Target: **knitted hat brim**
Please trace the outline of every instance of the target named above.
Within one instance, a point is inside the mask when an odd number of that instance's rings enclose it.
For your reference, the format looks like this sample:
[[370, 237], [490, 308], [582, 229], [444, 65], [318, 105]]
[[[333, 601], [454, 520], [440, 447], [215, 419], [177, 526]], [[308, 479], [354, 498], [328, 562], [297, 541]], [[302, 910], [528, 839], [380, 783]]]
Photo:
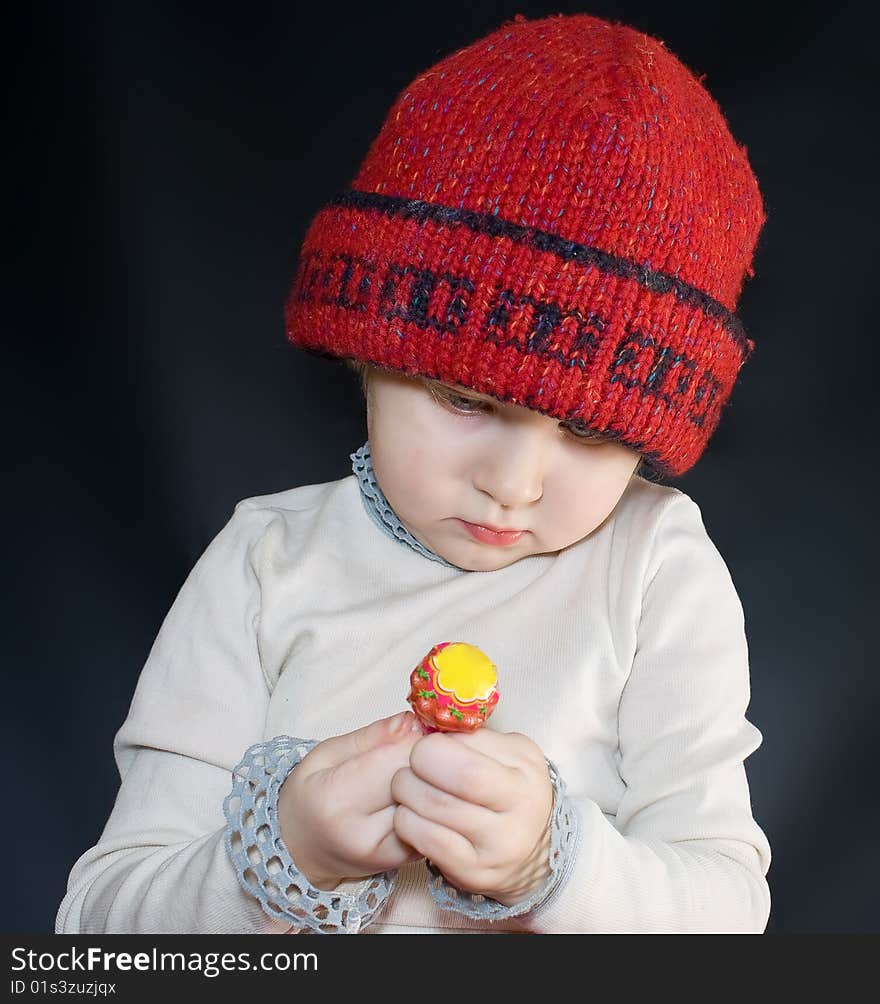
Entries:
[[481, 393], [566, 421], [577, 420], [640, 453], [661, 474], [674, 478], [696, 464], [716, 428], [740, 370], [755, 347], [738, 318], [710, 296], [673, 276], [533, 228], [520, 226], [493, 215], [423, 201], [350, 190], [332, 199], [316, 214], [305, 237], [285, 311], [287, 340], [319, 356], [357, 359], [397, 371], [461, 384]]

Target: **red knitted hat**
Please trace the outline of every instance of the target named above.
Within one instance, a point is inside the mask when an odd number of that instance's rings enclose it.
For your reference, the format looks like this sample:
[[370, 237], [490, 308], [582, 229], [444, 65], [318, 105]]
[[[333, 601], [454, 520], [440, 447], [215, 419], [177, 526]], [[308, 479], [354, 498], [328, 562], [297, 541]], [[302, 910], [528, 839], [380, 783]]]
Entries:
[[308, 228], [285, 311], [287, 339], [319, 356], [358, 359], [384, 368], [443, 380], [601, 432], [637, 451], [661, 474], [678, 477], [697, 462], [717, 425], [739, 371], [754, 347], [734, 312], [766, 214], [745, 148], [735, 141], [717, 104], [691, 72], [657, 38], [586, 14], [557, 15], [531, 20], [521, 15], [426, 70], [398, 95], [352, 183], [319, 210]]

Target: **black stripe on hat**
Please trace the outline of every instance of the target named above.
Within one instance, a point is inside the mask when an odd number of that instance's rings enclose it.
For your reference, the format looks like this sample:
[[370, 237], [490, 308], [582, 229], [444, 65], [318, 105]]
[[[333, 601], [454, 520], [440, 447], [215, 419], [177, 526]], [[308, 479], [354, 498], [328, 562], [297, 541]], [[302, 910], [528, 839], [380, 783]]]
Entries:
[[604, 272], [633, 280], [651, 292], [662, 293], [672, 292], [679, 301], [698, 307], [708, 316], [719, 319], [738, 344], [745, 359], [750, 353], [745, 330], [739, 318], [707, 293], [669, 273], [650, 269], [630, 259], [614, 255], [543, 230], [514, 223], [490, 213], [451, 207], [425, 201], [356, 190], [346, 190], [331, 198], [326, 205], [378, 210], [389, 216], [398, 216], [423, 222], [427, 220], [438, 223], [463, 225], [476, 233], [505, 238], [556, 255], [560, 260], [575, 261], [594, 266]]

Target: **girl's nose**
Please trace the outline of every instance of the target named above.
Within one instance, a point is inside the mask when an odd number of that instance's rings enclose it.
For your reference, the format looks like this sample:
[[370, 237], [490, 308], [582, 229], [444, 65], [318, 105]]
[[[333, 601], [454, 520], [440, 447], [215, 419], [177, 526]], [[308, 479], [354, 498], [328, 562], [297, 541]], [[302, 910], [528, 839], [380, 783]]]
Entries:
[[529, 447], [522, 444], [522, 448], [493, 450], [478, 468], [473, 480], [475, 487], [488, 495], [501, 507], [516, 511], [525, 509], [541, 499], [543, 492], [544, 464], [541, 451], [535, 443]]
[[541, 499], [543, 492], [541, 488], [535, 480], [517, 481], [508, 476], [502, 480], [493, 481], [485, 479], [481, 481], [475, 482], [478, 488], [491, 497], [501, 508], [516, 511], [522, 511]]

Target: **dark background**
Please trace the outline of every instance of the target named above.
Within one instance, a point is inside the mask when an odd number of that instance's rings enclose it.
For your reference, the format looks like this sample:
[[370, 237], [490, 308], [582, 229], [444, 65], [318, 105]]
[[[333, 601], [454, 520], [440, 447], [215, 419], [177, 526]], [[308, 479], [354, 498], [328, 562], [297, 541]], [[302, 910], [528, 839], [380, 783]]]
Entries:
[[348, 185], [396, 94], [421, 70], [514, 16], [583, 11], [630, 24], [664, 41], [705, 82], [749, 153], [769, 215], [738, 311], [757, 346], [703, 459], [674, 485], [696, 500], [742, 598], [750, 647], [752, 699], [748, 714], [765, 741], [747, 762], [754, 812], [773, 848], [771, 933], [880, 931], [880, 811], [877, 656], [869, 656], [868, 633], [875, 621], [876, 506], [872, 439], [876, 437], [877, 197], [875, 42], [854, 4], [668, 3], [370, 5], [177, 3], [52, 3], [5, 39], [13, 111], [6, 124], [9, 268], [4, 325], [11, 354], [6, 405], [8, 575], [4, 713], [7, 867], [0, 928], [10, 932], [51, 932], [71, 866], [103, 829], [119, 784], [111, 749], [152, 642], [185, 576], [241, 498], [344, 477], [367, 431], [355, 380], [342, 366], [301, 353], [284, 343], [282, 307], [306, 225], [325, 199]]

